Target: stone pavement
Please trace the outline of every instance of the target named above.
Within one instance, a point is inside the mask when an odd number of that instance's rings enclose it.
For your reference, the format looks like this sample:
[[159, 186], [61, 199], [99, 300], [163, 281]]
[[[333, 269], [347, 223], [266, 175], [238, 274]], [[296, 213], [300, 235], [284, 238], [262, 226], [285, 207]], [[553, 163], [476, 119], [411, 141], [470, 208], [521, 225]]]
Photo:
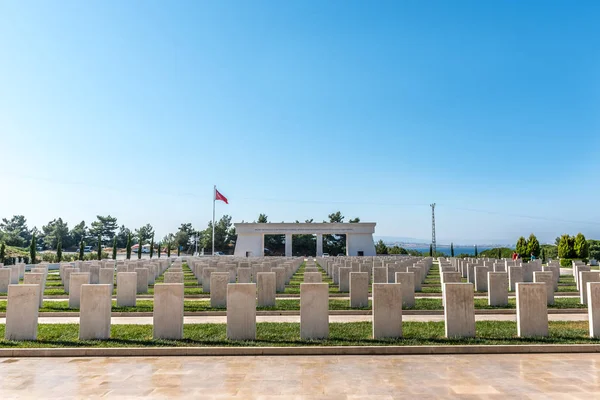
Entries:
[[600, 356], [592, 354], [561, 354], [518, 355], [371, 356], [318, 356], [229, 357], [63, 358], [29, 358], [0, 360], [0, 397], [5, 398], [53, 398], [68, 399], [91, 398], [172, 398], [293, 400], [308, 399], [338, 400], [361, 399], [383, 400], [406, 399], [587, 399], [600, 397]]

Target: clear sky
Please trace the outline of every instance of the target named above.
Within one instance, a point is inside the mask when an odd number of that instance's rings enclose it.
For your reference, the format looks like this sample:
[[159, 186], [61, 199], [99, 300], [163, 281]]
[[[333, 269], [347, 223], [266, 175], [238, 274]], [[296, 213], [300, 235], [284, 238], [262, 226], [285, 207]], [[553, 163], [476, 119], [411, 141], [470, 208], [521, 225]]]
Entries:
[[338, 209], [348, 218], [359, 216], [364, 222], [377, 222], [376, 235], [428, 239], [431, 235], [429, 203], [436, 202], [438, 243], [515, 242], [518, 236], [536, 232], [541, 241], [552, 241], [558, 234], [580, 232], [600, 240], [600, 157], [600, 2], [596, 1], [198, 1], [0, 1], [0, 145], [1, 175], [0, 218], [23, 213], [33, 227], [60, 216], [72, 224], [110, 213], [131, 229], [151, 222], [160, 237], [187, 221], [203, 228], [212, 217], [212, 184], [231, 200], [229, 205], [217, 203], [217, 217], [227, 212], [236, 221], [253, 221], [263, 212], [273, 221], [322, 220]]

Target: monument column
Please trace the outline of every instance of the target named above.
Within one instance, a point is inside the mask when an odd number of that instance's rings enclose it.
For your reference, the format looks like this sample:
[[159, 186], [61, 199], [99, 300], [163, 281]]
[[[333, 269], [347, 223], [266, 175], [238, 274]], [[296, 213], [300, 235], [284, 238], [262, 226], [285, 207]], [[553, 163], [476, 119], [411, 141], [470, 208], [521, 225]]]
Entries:
[[351, 255], [350, 244], [350, 233], [346, 233], [346, 256], [350, 256]]
[[285, 235], [285, 256], [287, 257], [291, 257], [292, 255], [292, 236], [294, 236], [290, 233], [289, 233]]
[[316, 236], [316, 256], [318, 257], [322, 257], [323, 255], [323, 234], [317, 233]]

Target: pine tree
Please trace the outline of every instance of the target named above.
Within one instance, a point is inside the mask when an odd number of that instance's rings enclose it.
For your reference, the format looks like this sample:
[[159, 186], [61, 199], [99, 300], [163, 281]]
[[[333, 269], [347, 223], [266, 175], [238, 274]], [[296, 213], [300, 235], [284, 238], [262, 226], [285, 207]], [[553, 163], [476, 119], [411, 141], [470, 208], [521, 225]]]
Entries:
[[540, 257], [540, 244], [538, 240], [534, 234], [532, 233], [527, 241], [527, 255], [531, 255], [532, 254], [536, 257]]
[[129, 260], [131, 257], [131, 250], [132, 242], [131, 244], [132, 238], [131, 232], [129, 232], [128, 235], [126, 247], [126, 258]]
[[36, 243], [36, 234], [34, 233], [31, 240], [30, 247], [30, 263], [32, 264], [36, 264], [36, 250], [37, 252]]
[[430, 245], [429, 252], [429, 256], [432, 257], [433, 257], [433, 248], [431, 243]]
[[563, 234], [560, 238], [558, 246], [558, 257], [562, 259], [571, 259], [576, 257], [576, 253], [574, 248], [575, 238], [570, 236], [567, 234]]
[[154, 237], [155, 235], [153, 231], [150, 244], [150, 259], [154, 258], [153, 257], [154, 243]]
[[479, 257], [478, 256], [478, 252], [477, 245], [475, 245], [474, 254], [475, 258]]
[[388, 249], [383, 240], [380, 240], [375, 244], [376, 254], [388, 254]]
[[79, 256], [79, 260], [82, 261], [84, 257], [84, 249], [85, 243], [82, 239], [80, 242]]
[[0, 263], [3, 263], [4, 261], [6, 249], [5, 247], [5, 243], [3, 241], [0, 245]]
[[574, 246], [575, 256], [580, 259], [587, 259], [589, 255], [589, 245], [585, 237], [582, 233], [578, 233], [575, 238], [574, 241]]
[[115, 237], [113, 241], [112, 259], [115, 260], [116, 260], [117, 256], [117, 237]]
[[99, 234], [98, 239], [98, 251], [97, 255], [99, 261], [100, 260], [102, 259], [102, 238], [101, 234]]
[[171, 244], [169, 241], [167, 244], [167, 257], [170, 258]]
[[451, 243], [450, 251], [451, 253], [451, 257], [454, 257], [454, 250], [453, 243]]
[[59, 236], [57, 244], [57, 262], [59, 262], [59, 264], [62, 260], [62, 240]]
[[527, 257], [528, 245], [527, 241], [524, 237], [520, 237], [517, 242], [515, 247], [517, 254], [521, 257]]

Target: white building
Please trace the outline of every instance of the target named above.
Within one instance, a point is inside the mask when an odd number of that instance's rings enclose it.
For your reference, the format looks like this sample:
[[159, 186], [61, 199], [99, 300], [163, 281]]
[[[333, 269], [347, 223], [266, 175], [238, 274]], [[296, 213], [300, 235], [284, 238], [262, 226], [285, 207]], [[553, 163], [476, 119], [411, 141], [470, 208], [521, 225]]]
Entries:
[[234, 256], [243, 257], [260, 257], [264, 255], [264, 235], [285, 235], [285, 256], [292, 256], [292, 243], [294, 234], [316, 234], [316, 256], [323, 256], [323, 234], [346, 235], [346, 251], [348, 256], [376, 256], [373, 235], [376, 223], [234, 223], [237, 237]]

